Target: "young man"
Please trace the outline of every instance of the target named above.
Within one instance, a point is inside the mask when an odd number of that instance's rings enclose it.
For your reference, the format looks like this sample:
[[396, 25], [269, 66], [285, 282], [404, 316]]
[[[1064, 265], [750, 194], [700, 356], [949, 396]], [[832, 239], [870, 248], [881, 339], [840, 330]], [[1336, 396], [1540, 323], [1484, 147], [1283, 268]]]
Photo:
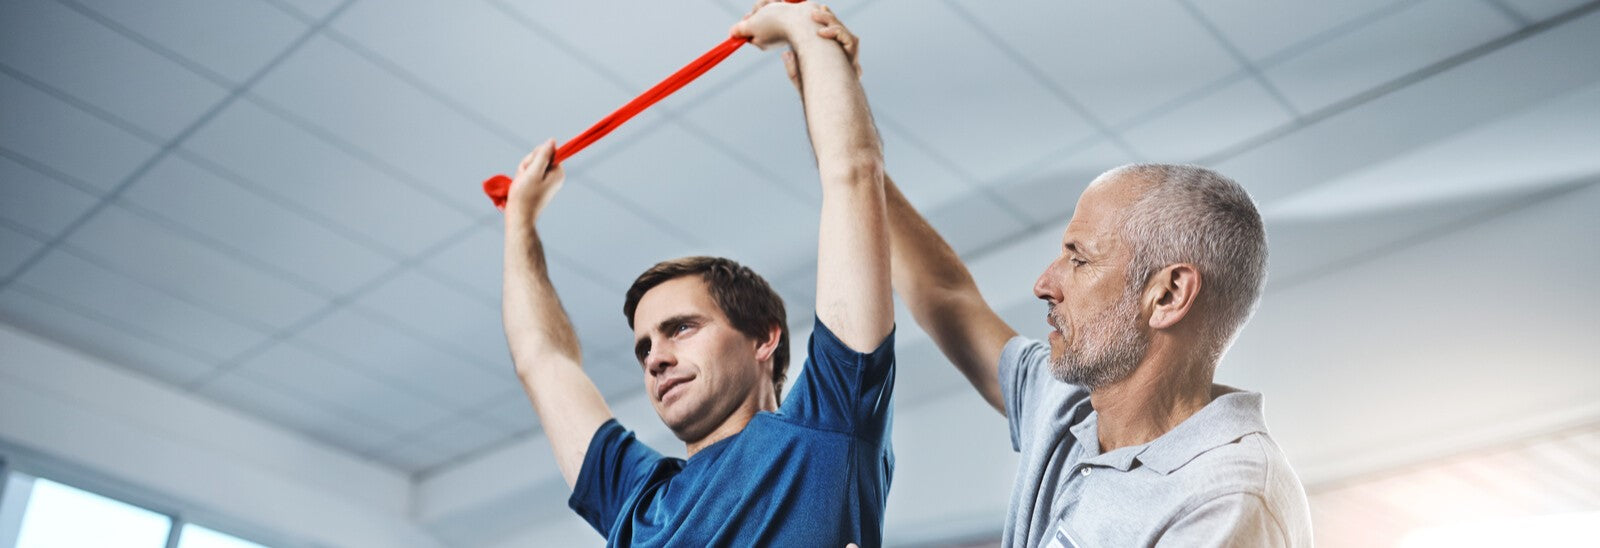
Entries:
[[789, 43], [800, 61], [809, 102], [805, 111], [823, 188], [815, 329], [806, 366], [781, 406], [777, 404], [789, 353], [782, 302], [759, 276], [729, 260], [699, 257], [662, 262], [640, 276], [626, 296], [625, 312], [635, 335], [634, 348], [644, 372], [646, 394], [664, 423], [686, 444], [688, 460], [664, 458], [618, 423], [581, 367], [578, 341], [547, 277], [535, 221], [564, 181], [561, 167], [548, 165], [555, 145], [548, 141], [523, 160], [511, 189], [506, 211], [504, 319], [514, 364], [554, 450], [564, 479], [574, 488], [569, 504], [614, 545], [749, 546], [841, 546], [848, 542], [881, 545], [882, 514], [893, 466], [888, 426], [894, 372], [892, 303], [881, 150], [854, 70], [838, 42], [820, 35], [813, 4], [779, 4], [764, 6], [732, 29], [762, 48]]

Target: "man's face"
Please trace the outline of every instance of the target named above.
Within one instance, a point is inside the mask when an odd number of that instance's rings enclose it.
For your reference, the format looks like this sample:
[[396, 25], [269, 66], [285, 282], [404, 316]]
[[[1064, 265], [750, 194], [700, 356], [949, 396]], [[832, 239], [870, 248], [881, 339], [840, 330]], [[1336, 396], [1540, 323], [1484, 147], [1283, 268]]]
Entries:
[[1136, 181], [1109, 180], [1093, 185], [1085, 191], [1064, 234], [1059, 257], [1052, 261], [1036, 282], [1035, 295], [1047, 302], [1052, 371], [1059, 380], [1095, 389], [1126, 378], [1142, 359], [1148, 346], [1148, 338], [1141, 326], [1140, 287], [1127, 287], [1126, 278], [1132, 251], [1117, 232], [1118, 213], [1132, 204], [1141, 185]]
[[717, 305], [700, 275], [690, 275], [669, 280], [649, 290], [639, 301], [634, 318], [635, 355], [643, 367], [647, 394], [660, 418], [683, 441], [690, 442], [701, 439], [722, 424], [744, 403], [757, 403], [761, 383], [770, 383], [770, 376], [757, 358], [759, 342], [737, 330]]

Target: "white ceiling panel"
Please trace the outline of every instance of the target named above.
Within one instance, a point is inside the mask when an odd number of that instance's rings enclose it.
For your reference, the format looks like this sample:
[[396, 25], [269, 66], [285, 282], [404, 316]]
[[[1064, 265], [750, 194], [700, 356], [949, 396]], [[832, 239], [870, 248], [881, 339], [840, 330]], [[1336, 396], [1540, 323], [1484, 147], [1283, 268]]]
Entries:
[[[815, 161], [797, 93], [785, 74], [781, 61], [774, 52], [757, 52], [752, 48], [750, 55], [757, 57], [755, 70], [741, 79], [723, 84], [710, 99], [700, 101], [687, 111], [685, 118], [726, 146], [733, 147], [750, 162], [746, 164], [774, 180], [783, 188], [773, 190], [772, 199], [797, 200], [814, 204], [820, 203], [821, 195]], [[717, 153], [704, 147], [695, 157], [683, 158], [686, 163], [697, 163], [700, 156]], [[611, 162], [630, 162], [638, 160], [631, 154], [624, 154]]]
[[[79, 258], [59, 251], [51, 253], [21, 276], [16, 282], [125, 324], [145, 326], [165, 340], [174, 341], [208, 356], [227, 357], [238, 354], [266, 339], [267, 333], [240, 324], [223, 316], [137, 282]], [[136, 238], [137, 234], [125, 233], [123, 238]], [[123, 245], [139, 245], [123, 239]]]
[[[401, 2], [365, 2], [355, 4], [335, 21], [336, 37], [350, 39], [462, 104], [472, 106], [477, 114], [514, 131], [530, 145], [556, 134], [563, 140], [576, 134], [628, 99], [624, 91], [578, 59], [573, 58], [487, 2], [469, 1], [412, 0]], [[569, 9], [586, 9], [591, 3], [545, 3]], [[653, 2], [639, 7], [659, 5]]]
[[455, 448], [444, 447], [432, 444], [412, 443], [385, 444], [380, 452], [374, 457], [409, 474], [420, 474], [454, 457]]
[[512, 158], [519, 158], [527, 152], [480, 127], [429, 95], [327, 38], [311, 39], [254, 87], [253, 94], [293, 113], [300, 123], [320, 128], [403, 172], [387, 176], [389, 185], [413, 184], [436, 200], [462, 207], [482, 207], [480, 182]]
[[1493, 0], [1511, 7], [1517, 12], [1534, 21], [1541, 21], [1560, 14], [1589, 2], [1589, 0]]
[[0, 273], [10, 274], [25, 261], [45, 245], [45, 235], [31, 232], [23, 232], [0, 223]]
[[157, 152], [157, 147], [142, 137], [72, 106], [59, 98], [5, 74], [0, 74], [0, 100], [5, 104], [4, 123], [0, 123], [0, 148], [29, 157], [47, 167], [103, 190], [110, 190], [132, 173], [138, 165]]
[[1309, 39], [1327, 38], [1363, 21], [1381, 16], [1417, 0], [1351, 0], [1339, 2], [1294, 1], [1290, 2], [1261, 2], [1249, 0], [1205, 0], [1193, 3], [1251, 62], [1258, 62], [1278, 54], [1289, 48], [1302, 45]]
[[529, 399], [519, 390], [519, 392], [494, 399], [491, 403], [481, 407], [475, 416], [487, 424], [501, 429], [514, 435], [519, 435], [528, 432], [537, 427], [537, 416], [532, 407]]
[[1191, 162], [1291, 122], [1290, 115], [1256, 79], [1242, 78], [1163, 115], [1123, 132], [1123, 137], [1145, 157], [1161, 158], [1163, 162], [1184, 163]]
[[[234, 257], [204, 246], [154, 222], [113, 206], [102, 211], [66, 240], [69, 250], [76, 255], [195, 305], [261, 331], [277, 330], [296, 322], [326, 304], [326, 299], [303, 288], [251, 267]], [[183, 276], [175, 276], [172, 265], [183, 265]]]
[[98, 199], [92, 194], [29, 168], [5, 156], [0, 156], [0, 193], [7, 198], [0, 202], [0, 217], [44, 234], [52, 236], [59, 233], [96, 203]]
[[[864, 84], [875, 111], [888, 116], [931, 146], [939, 155], [956, 159], [980, 180], [1011, 170], [1025, 159], [1037, 158], [1092, 135], [1094, 129], [963, 19], [943, 6], [905, 0], [877, 0], [844, 22], [861, 35]], [[935, 37], [939, 40], [893, 38], [907, 33], [906, 16], [916, 13], [915, 37]]]
[[618, 399], [630, 399], [643, 396], [644, 376], [643, 366], [631, 355], [631, 339], [620, 339], [605, 348], [600, 358], [585, 358], [584, 367], [586, 374], [591, 377], [602, 394], [609, 398]]
[[233, 84], [242, 83], [262, 68], [307, 29], [307, 24], [263, 0], [164, 0], [133, 2], [114, 0], [62, 0], [69, 3], [80, 3], [85, 9], [99, 14], [152, 42], [220, 76]]
[[1122, 148], [1107, 141], [1101, 141], [1083, 149], [1062, 153], [1027, 169], [997, 189], [1002, 200], [1036, 220], [1047, 222], [1054, 228], [1062, 228], [1075, 208], [1078, 197], [1091, 180], [1110, 168], [1135, 162], [1135, 158]]
[[[555, 33], [553, 37], [582, 54], [579, 61], [609, 72], [628, 84], [624, 92], [631, 96], [643, 91], [726, 39], [730, 28], [738, 19], [708, 2], [513, 2], [490, 0], [499, 7], [520, 15], [518, 22], [531, 25], [540, 32]], [[695, 85], [701, 89], [715, 86], [734, 72], [720, 67], [703, 76]], [[627, 39], [619, 39], [618, 30], [627, 28]], [[672, 21], [672, 24], [644, 24], [651, 21]]]
[[[631, 348], [632, 335], [622, 311], [627, 285], [614, 286], [584, 271], [578, 271], [567, 264], [549, 261], [549, 277], [554, 286], [584, 348], [585, 357], [602, 356], [614, 352], [617, 347]], [[615, 272], [617, 276], [626, 276], [628, 285], [649, 265], [639, 267], [637, 271]]]
[[[17, 0], [0, 4], [0, 21], [8, 21], [0, 37], [0, 63], [21, 71], [63, 92], [110, 112], [166, 140], [173, 137], [226, 95], [226, 89], [59, 3], [51, 0]], [[63, 36], [73, 37], [70, 41], [62, 41]]]
[[1056, 0], [1000, 4], [983, 9], [963, 9], [988, 29], [1005, 29], [998, 35], [1104, 123], [1116, 125], [1244, 68], [1177, 2], [1166, 0], [1147, 0], [1108, 2]]
[[477, 227], [469, 234], [431, 255], [418, 267], [433, 275], [441, 276], [452, 281], [460, 288], [470, 291], [476, 300], [487, 303], [498, 310], [503, 282], [503, 230], [499, 223]]
[[499, 308], [487, 304], [411, 269], [362, 294], [353, 304], [361, 309], [373, 311], [427, 335], [428, 340], [437, 341], [454, 354], [471, 356], [475, 362], [490, 371], [506, 371], [511, 369]]
[[885, 117], [879, 114], [878, 119], [880, 136], [883, 142], [886, 172], [910, 202], [921, 211], [927, 211], [949, 204], [975, 190], [979, 183], [968, 179], [969, 175], [963, 173], [958, 159], [942, 157], [929, 151], [927, 146], [910, 133], [900, 131], [897, 125], [885, 122]]
[[[83, 352], [116, 362], [155, 379], [179, 385], [185, 385], [214, 371], [215, 367], [209, 360], [143, 335], [129, 325], [82, 313], [81, 307], [63, 307], [58, 301], [41, 299], [30, 290], [13, 288], [0, 293], [0, 315], [4, 320]], [[0, 238], [4, 238], [5, 230], [0, 227]]]
[[443, 456], [421, 467], [423, 469], [435, 467], [447, 460], [469, 453], [479, 451], [508, 439], [511, 434], [503, 427], [488, 424], [476, 418], [458, 416], [441, 423], [424, 428], [420, 428], [395, 441], [385, 452], [393, 451], [399, 454], [408, 453], [411, 446], [427, 447], [427, 453]]
[[974, 193], [968, 198], [931, 212], [925, 212], [925, 216], [944, 239], [959, 253], [969, 253], [995, 243], [1006, 237], [1014, 235], [1027, 226], [1026, 219], [1020, 219], [1009, 206], [998, 203], [995, 198], [987, 194]]
[[161, 215], [218, 243], [256, 265], [270, 265], [269, 272], [286, 273], [290, 282], [324, 296], [351, 291], [397, 265], [396, 261], [287, 207], [267, 200], [180, 157], [168, 156], [121, 196], [122, 200]]
[[1479, 2], [1460, 2], [1449, 0], [1431, 0], [1405, 9], [1390, 17], [1368, 24], [1263, 70], [1265, 76], [1282, 91], [1296, 108], [1303, 112], [1314, 111], [1514, 31], [1516, 27], [1505, 15]]
[[308, 22], [322, 19], [328, 16], [338, 7], [350, 4], [356, 0], [261, 0], [277, 6], [281, 6], [285, 11], [290, 12], [298, 18], [302, 18]]
[[433, 402], [429, 397], [393, 383], [393, 379], [374, 376], [370, 372], [351, 368], [291, 342], [282, 342], [245, 361], [229, 371], [229, 375], [238, 375], [263, 384], [278, 387], [289, 393], [320, 404], [327, 409], [333, 409], [404, 431], [416, 430], [440, 423], [458, 410]]
[[[185, 143], [186, 158], [214, 171], [223, 170], [226, 177], [250, 191], [284, 207], [297, 209], [325, 226], [342, 226], [389, 250], [408, 255], [419, 253], [470, 224], [471, 219], [455, 208], [396, 180], [290, 123], [250, 103], [241, 101], [234, 104]], [[463, 191], [480, 192], [475, 187]]]
[[334, 356], [377, 377], [386, 378], [417, 393], [426, 395], [443, 404], [455, 407], [465, 407], [480, 403], [518, 388], [513, 372], [508, 370], [502, 375], [495, 375], [469, 358], [453, 355], [395, 329], [348, 310], [339, 310], [331, 313], [301, 330], [292, 340], [314, 349], [321, 355]]
[[[566, 183], [541, 214], [538, 224], [545, 250], [562, 261], [582, 259], [582, 270], [595, 272], [608, 284], [625, 289], [639, 273], [660, 260], [685, 254], [690, 250], [689, 243], [676, 234], [669, 234], [658, 221], [673, 214], [637, 200], [638, 205], [655, 218], [648, 218], [637, 210], [626, 208], [604, 196], [595, 187], [598, 181], [574, 166], [568, 168]], [[633, 182], [640, 187], [657, 183], [648, 180]]]
[[399, 430], [379, 422], [361, 419], [273, 386], [253, 381], [237, 375], [223, 375], [198, 388], [197, 392], [221, 403], [268, 419], [333, 446], [343, 448], [357, 454], [365, 454], [383, 446], [399, 435]]
[[[725, 255], [762, 272], [784, 272], [803, 265], [807, 254], [814, 255], [818, 209], [795, 199], [779, 190], [779, 185], [707, 146], [677, 127], [666, 127], [645, 137], [622, 157], [594, 166], [592, 176], [614, 192], [622, 194], [678, 228], [694, 234], [700, 247], [694, 253]], [[661, 248], [648, 251], [656, 261], [674, 257]], [[718, 207], [712, 204], [743, 204], [747, 207]]]

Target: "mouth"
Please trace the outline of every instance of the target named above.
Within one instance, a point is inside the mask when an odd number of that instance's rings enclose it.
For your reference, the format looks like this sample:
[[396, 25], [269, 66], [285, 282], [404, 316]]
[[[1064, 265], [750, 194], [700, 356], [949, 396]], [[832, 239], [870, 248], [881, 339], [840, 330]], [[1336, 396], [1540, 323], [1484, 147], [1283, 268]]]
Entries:
[[665, 380], [660, 383], [657, 388], [657, 393], [658, 401], [665, 403], [669, 396], [675, 393], [675, 389], [687, 383], [692, 379], [688, 377], [673, 377]]

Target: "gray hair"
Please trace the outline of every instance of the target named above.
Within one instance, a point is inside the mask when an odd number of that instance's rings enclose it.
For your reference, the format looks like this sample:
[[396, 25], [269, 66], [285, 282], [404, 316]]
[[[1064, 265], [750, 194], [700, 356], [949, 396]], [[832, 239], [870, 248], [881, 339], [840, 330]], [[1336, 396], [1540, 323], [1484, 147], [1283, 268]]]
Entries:
[[1183, 262], [1196, 265], [1204, 281], [1195, 305], [1206, 315], [1205, 350], [1214, 366], [1256, 309], [1265, 282], [1268, 250], [1263, 222], [1252, 198], [1239, 183], [1209, 169], [1191, 165], [1135, 164], [1115, 168], [1098, 177], [1096, 182], [1122, 176], [1135, 176], [1148, 185], [1121, 219], [1120, 234], [1132, 249], [1126, 284], [1129, 291], [1140, 292], [1153, 274], [1167, 266]]

